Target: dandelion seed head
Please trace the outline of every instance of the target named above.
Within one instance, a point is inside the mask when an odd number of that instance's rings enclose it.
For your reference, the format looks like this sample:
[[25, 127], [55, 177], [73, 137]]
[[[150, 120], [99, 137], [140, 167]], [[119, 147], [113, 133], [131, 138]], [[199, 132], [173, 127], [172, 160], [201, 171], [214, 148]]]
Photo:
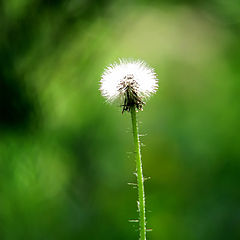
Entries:
[[104, 72], [101, 78], [100, 85], [101, 83], [100, 90], [102, 94], [109, 102], [113, 102], [119, 99], [123, 107], [123, 111], [129, 111], [131, 106], [135, 105], [135, 107], [142, 111], [143, 101], [152, 95], [151, 94], [155, 93], [158, 87], [158, 82], [156, 74], [153, 69], [148, 66], [144, 61], [138, 60], [130, 60], [120, 59], [119, 63], [115, 63], [107, 67]]

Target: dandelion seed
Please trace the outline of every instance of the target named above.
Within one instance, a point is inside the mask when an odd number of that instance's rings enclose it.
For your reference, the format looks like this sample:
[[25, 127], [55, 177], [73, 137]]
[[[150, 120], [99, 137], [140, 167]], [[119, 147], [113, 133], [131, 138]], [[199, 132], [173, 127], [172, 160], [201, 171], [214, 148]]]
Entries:
[[126, 111], [130, 111], [131, 107], [136, 107], [136, 109], [141, 110], [143, 109], [144, 101], [151, 96], [151, 94], [155, 93], [158, 87], [158, 82], [156, 74], [153, 69], [148, 66], [144, 61], [137, 60], [131, 61], [133, 60], [120, 59], [119, 63], [115, 63], [106, 68], [102, 76], [100, 83], [101, 83], [100, 90], [102, 94], [109, 102], [113, 102], [117, 100], [120, 100], [121, 105], [123, 108], [122, 112]]
[[[129, 60], [120, 59], [119, 63], [115, 63], [107, 67], [102, 75], [100, 83], [101, 83], [100, 90], [102, 94], [109, 102], [113, 102], [116, 100], [120, 100], [122, 108], [123, 106], [122, 113], [125, 111], [131, 112], [131, 116], [133, 133], [133, 137], [135, 148], [134, 152], [136, 156], [136, 171], [134, 174], [137, 178], [138, 199], [137, 204], [137, 210], [139, 214], [139, 220], [138, 218], [140, 239], [142, 240], [146, 240], [146, 230], [145, 202], [144, 181], [146, 180], [143, 176], [143, 172], [140, 146], [141, 148], [141, 143], [139, 139], [138, 127], [138, 123], [136, 115], [136, 112], [143, 109], [144, 101], [151, 96], [151, 94], [155, 93], [158, 87], [158, 81], [155, 73], [153, 69], [148, 66], [145, 62], [138, 60], [131, 61]], [[135, 184], [131, 183], [129, 185], [135, 186]]]

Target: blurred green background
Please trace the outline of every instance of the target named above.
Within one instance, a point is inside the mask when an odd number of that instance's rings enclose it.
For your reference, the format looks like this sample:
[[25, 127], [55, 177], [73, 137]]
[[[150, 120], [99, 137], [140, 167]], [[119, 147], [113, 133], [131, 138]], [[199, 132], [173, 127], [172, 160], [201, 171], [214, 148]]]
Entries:
[[121, 115], [121, 107], [107, 104], [99, 91], [99, 80], [105, 67], [119, 58], [128, 57], [143, 59], [156, 70], [159, 78], [159, 91], [150, 99], [143, 112], [138, 114], [144, 146], [142, 150], [145, 175], [152, 178], [145, 182], [148, 226], [154, 230], [147, 235], [150, 240], [187, 240], [240, 239], [240, 110], [239, 106], [240, 78], [240, 5], [238, 0], [210, 0], [206, 1], [176, 0], [151, 1], [103, 0], [0, 0], [0, 240], [23, 240], [114, 239], [138, 239], [137, 225], [127, 221], [137, 217], [136, 190], [126, 184], [135, 181], [133, 173], [135, 169], [130, 117], [128, 113]]

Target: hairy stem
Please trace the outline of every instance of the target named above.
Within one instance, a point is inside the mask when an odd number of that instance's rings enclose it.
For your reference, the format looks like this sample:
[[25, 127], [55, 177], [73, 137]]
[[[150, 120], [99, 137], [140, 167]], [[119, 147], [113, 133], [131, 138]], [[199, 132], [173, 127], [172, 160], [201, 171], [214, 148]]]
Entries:
[[138, 126], [136, 118], [136, 111], [135, 106], [131, 108], [131, 115], [132, 121], [133, 135], [135, 148], [136, 158], [136, 171], [138, 190], [138, 204], [139, 220], [140, 240], [146, 240], [146, 226], [145, 207], [145, 202], [144, 183], [143, 172], [142, 165], [140, 147], [139, 135], [138, 130]]

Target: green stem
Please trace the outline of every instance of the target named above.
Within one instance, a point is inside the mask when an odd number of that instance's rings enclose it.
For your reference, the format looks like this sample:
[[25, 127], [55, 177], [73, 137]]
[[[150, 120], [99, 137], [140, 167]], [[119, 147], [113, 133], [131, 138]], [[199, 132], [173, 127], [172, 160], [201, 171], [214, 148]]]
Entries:
[[136, 157], [136, 171], [138, 190], [138, 202], [139, 220], [140, 240], [146, 240], [146, 226], [145, 207], [145, 201], [144, 186], [144, 182], [142, 165], [140, 147], [138, 128], [136, 117], [136, 111], [135, 107], [131, 107], [131, 112], [132, 124], [134, 141]]

